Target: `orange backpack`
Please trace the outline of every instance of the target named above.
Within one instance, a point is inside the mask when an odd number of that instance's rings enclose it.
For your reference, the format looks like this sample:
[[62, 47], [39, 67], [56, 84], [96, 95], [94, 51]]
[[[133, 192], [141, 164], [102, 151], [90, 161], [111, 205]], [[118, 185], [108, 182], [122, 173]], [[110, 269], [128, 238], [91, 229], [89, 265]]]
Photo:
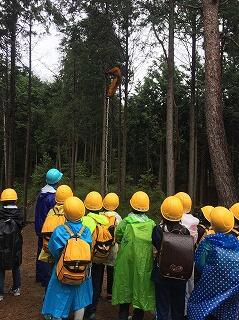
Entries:
[[48, 252], [48, 244], [51, 236], [56, 227], [65, 223], [66, 220], [64, 215], [63, 214], [59, 214], [57, 210], [54, 207], [52, 210], [54, 214], [51, 214], [47, 216], [42, 228], [43, 242], [43, 248], [45, 252]]
[[93, 262], [98, 263], [104, 263], [106, 262], [110, 252], [111, 247], [114, 245], [115, 241], [115, 226], [116, 220], [115, 216], [110, 216], [104, 215], [108, 218], [109, 222], [107, 225], [103, 225], [98, 223], [95, 230], [94, 229], [93, 238]]
[[91, 263], [91, 248], [89, 244], [81, 238], [82, 235], [85, 229], [84, 225], [77, 234], [74, 234], [68, 225], [65, 224], [64, 226], [66, 230], [70, 235], [70, 237], [66, 244], [64, 249], [58, 262], [56, 270], [58, 280], [64, 284], [73, 285], [78, 285], [82, 283], [89, 276]]

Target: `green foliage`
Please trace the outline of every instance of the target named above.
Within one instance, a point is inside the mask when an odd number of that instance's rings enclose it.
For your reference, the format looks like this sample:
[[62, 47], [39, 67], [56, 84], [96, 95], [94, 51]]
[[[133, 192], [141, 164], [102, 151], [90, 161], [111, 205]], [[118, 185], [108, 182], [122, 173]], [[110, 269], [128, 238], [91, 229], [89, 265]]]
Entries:
[[37, 190], [41, 190], [40, 189], [45, 182], [45, 176], [47, 171], [52, 167], [53, 167], [53, 162], [49, 154], [45, 153], [44, 153], [41, 160], [40, 161], [35, 167], [35, 169], [33, 173], [32, 174], [32, 180], [33, 188]]

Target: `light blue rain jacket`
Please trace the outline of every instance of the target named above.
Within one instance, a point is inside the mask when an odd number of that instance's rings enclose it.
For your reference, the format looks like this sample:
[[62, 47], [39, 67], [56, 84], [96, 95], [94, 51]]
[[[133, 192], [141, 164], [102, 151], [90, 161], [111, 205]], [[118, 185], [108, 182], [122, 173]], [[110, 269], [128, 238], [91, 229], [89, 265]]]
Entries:
[[196, 252], [195, 263], [197, 268], [201, 274], [201, 277], [198, 283], [197, 283], [188, 303], [188, 318], [191, 320], [204, 320], [209, 315], [213, 315], [216, 319], [229, 320], [237, 320], [239, 313], [239, 242], [235, 236], [217, 233], [206, 237], [200, 244]]
[[[69, 233], [65, 229], [62, 225], [55, 229], [50, 239], [48, 247], [50, 251], [56, 260], [56, 262], [53, 269], [51, 278], [48, 286], [43, 305], [42, 310], [42, 315], [49, 315], [53, 316], [57, 318], [67, 318], [70, 313], [85, 307], [92, 303], [93, 288], [92, 287], [92, 281], [91, 277], [89, 278], [80, 285], [67, 285], [63, 284], [57, 279], [56, 272], [56, 266], [61, 254], [61, 253], [65, 246], [67, 241], [70, 237]], [[86, 227], [82, 235], [82, 239], [91, 245], [92, 241], [91, 231]], [[74, 233], [79, 232], [82, 226], [81, 222], [74, 223], [72, 222], [67, 222], [68, 225]]]

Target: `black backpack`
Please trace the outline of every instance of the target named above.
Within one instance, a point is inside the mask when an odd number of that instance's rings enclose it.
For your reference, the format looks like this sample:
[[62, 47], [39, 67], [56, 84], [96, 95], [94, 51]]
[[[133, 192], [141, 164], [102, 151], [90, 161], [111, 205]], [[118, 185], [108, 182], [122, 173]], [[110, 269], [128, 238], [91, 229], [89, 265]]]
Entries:
[[173, 230], [170, 232], [163, 231], [163, 235], [162, 239], [161, 248], [159, 253], [158, 260], [160, 272], [161, 277], [166, 278], [187, 281], [191, 277], [193, 269], [194, 259], [194, 242], [192, 236], [183, 234], [180, 230]]
[[5, 220], [0, 220], [0, 268], [4, 270], [12, 269], [15, 265], [20, 265], [22, 261], [22, 238], [21, 233], [17, 224], [13, 219], [9, 219]]

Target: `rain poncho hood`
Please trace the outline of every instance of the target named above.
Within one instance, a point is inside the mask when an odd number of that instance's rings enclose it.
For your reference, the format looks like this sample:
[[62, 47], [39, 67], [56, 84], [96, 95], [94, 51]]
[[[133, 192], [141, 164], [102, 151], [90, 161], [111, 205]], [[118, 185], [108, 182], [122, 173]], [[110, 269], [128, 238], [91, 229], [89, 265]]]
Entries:
[[196, 252], [195, 263], [197, 268], [201, 274], [201, 278], [195, 287], [188, 304], [188, 316], [190, 320], [204, 320], [209, 315], [213, 315], [216, 319], [237, 320], [239, 312], [239, 242], [235, 236], [217, 233], [206, 237], [200, 244]]
[[84, 226], [86, 226], [90, 229], [91, 233], [93, 233], [97, 225], [98, 224], [107, 225], [108, 223], [108, 219], [104, 215], [92, 213], [91, 212], [86, 215], [88, 216], [84, 216], [81, 220]]
[[120, 222], [116, 230], [116, 239], [120, 244], [118, 255], [116, 259], [115, 265], [114, 282], [113, 287], [112, 304], [117, 304], [130, 303], [135, 307], [148, 311], [155, 309], [154, 287], [151, 279], [151, 275], [153, 264], [152, 232], [155, 225], [154, 221], [150, 219], [144, 214], [138, 214], [130, 213], [127, 217]]

